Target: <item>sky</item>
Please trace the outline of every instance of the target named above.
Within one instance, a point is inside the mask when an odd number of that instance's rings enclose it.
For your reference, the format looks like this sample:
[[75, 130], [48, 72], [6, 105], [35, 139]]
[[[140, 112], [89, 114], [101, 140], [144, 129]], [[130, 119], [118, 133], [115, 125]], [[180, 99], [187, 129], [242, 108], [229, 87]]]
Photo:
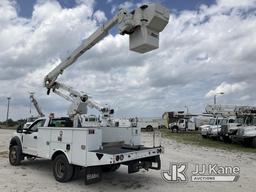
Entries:
[[[191, 113], [200, 113], [204, 111], [205, 105], [213, 103], [213, 97], [217, 94], [217, 103], [222, 104], [255, 105], [256, 93], [255, 63], [256, 59], [256, 0], [156, 0], [152, 1], [90, 0], [15, 0], [0, 0], [0, 7], [0, 102], [0, 122], [6, 119], [7, 97], [11, 97], [10, 110], [10, 117], [16, 119], [30, 117], [30, 109], [29, 92], [35, 92], [35, 96], [45, 114], [52, 112], [59, 116], [65, 116], [70, 103], [54, 94], [47, 95], [43, 83], [44, 76], [60, 63], [64, 58], [101, 25], [113, 16], [121, 7], [131, 10], [144, 3], [161, 3], [170, 10], [170, 18], [169, 23], [160, 35], [160, 48], [145, 54], [140, 54], [129, 51], [129, 37], [117, 34], [117, 30], [111, 30], [109, 35], [85, 54], [59, 77], [59, 81], [87, 94], [100, 103], [109, 105], [115, 109], [116, 116], [120, 117], [149, 116], [160, 117], [165, 111], [184, 110], [187, 105]], [[32, 107], [32, 114], [36, 115], [35, 111]], [[218, 95], [222, 91], [225, 95]], [[95, 113], [94, 109], [89, 113]]]

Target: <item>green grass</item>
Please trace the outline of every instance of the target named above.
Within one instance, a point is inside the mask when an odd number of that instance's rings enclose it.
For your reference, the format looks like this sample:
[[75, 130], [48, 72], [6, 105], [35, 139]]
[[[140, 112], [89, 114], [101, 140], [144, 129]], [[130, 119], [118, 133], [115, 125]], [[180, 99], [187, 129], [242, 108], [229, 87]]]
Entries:
[[195, 145], [208, 147], [221, 149], [231, 151], [235, 151], [252, 152], [256, 153], [256, 148], [252, 148], [244, 146], [240, 144], [234, 143], [225, 143], [221, 141], [214, 140], [209, 138], [206, 139], [201, 137], [200, 133], [196, 132], [188, 132], [172, 133], [170, 130], [166, 129], [162, 129], [161, 132], [163, 136], [164, 137], [170, 139], [186, 144], [190, 144]]
[[18, 125], [10, 126], [5, 125], [7, 124], [0, 124], [0, 129], [17, 129]]

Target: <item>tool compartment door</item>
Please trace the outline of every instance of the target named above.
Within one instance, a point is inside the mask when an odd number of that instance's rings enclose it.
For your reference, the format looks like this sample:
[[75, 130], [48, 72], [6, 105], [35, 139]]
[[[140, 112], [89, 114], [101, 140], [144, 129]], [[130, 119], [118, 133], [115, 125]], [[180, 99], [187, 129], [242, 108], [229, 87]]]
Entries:
[[43, 127], [42, 127], [38, 129], [38, 156], [41, 157], [49, 159], [50, 157], [50, 142], [51, 134], [51, 130]]
[[87, 130], [85, 129], [83, 130], [73, 130], [73, 136], [72, 155], [72, 159], [71, 157], [72, 164], [83, 166], [87, 165], [86, 164], [86, 158], [87, 148], [86, 144], [87, 134]]

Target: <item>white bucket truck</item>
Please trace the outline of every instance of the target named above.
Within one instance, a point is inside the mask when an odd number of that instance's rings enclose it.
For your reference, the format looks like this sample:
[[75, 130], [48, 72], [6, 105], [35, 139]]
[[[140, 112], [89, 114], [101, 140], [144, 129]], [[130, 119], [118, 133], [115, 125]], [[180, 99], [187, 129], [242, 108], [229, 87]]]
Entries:
[[[67, 67], [71, 65], [85, 52], [91, 48], [106, 36], [108, 32], [113, 26], [118, 25], [120, 35], [128, 34], [130, 38], [130, 49], [136, 52], [145, 53], [158, 48], [159, 44], [159, 34], [169, 22], [169, 10], [158, 4], [149, 4], [140, 7], [131, 12], [121, 9], [113, 18], [103, 25], [95, 32], [54, 69], [45, 76], [44, 83], [48, 94], [52, 92], [62, 97], [71, 103], [68, 113], [69, 117], [60, 118], [44, 117], [38, 119], [26, 129], [18, 129], [17, 132], [10, 142], [9, 151], [9, 160], [12, 165], [19, 165], [25, 157], [42, 158], [51, 159], [53, 162], [53, 172], [56, 180], [60, 182], [66, 182], [74, 178], [81, 168], [85, 168], [85, 183], [87, 184], [101, 180], [101, 170], [115, 170], [122, 164], [128, 166], [128, 172], [133, 173], [138, 171], [142, 168], [147, 169], [155, 169], [159, 170], [161, 166], [160, 159], [160, 153], [163, 151], [161, 145], [157, 146], [147, 147], [141, 145], [140, 140], [141, 133], [139, 127], [127, 126], [120, 127], [112, 117], [114, 110], [107, 106], [102, 106], [90, 98], [85, 94], [56, 81], [59, 75], [63, 73]], [[87, 107], [94, 108], [101, 112], [101, 120], [87, 114]]]

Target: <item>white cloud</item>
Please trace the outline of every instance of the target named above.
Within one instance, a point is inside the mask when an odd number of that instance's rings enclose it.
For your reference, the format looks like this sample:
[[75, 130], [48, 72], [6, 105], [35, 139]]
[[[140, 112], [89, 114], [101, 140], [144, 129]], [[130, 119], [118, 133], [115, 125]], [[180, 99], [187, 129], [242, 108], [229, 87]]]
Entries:
[[[229, 84], [225, 82], [222, 83], [217, 87], [213, 90], [210, 90], [206, 95], [206, 97], [211, 97], [219, 93], [223, 93], [222, 92], [227, 95], [231, 94], [232, 93], [237, 93], [244, 90], [248, 88], [248, 84], [245, 82], [236, 83], [232, 84]], [[243, 98], [245, 98], [244, 96]]]
[[120, 7], [118, 8], [123, 8], [129, 10], [132, 8], [133, 8], [134, 4], [130, 1], [126, 1], [118, 6]]
[[36, 20], [38, 22], [43, 22], [41, 21], [46, 20], [54, 16], [54, 15], [58, 15], [61, 11], [62, 8], [61, 8], [60, 4], [56, 1], [48, 1], [44, 2], [42, 1], [41, 3], [37, 4], [34, 6], [34, 10], [32, 14], [33, 20]]
[[102, 22], [106, 21], [107, 19], [104, 12], [97, 10], [94, 14], [95, 19], [99, 22], [101, 23]]
[[15, 7], [15, 2], [13, 1], [1, 1], [0, 4], [0, 12], [5, 14], [1, 14], [0, 21], [0, 27], [2, 28], [6, 26], [7, 25], [9, 25], [9, 21], [12, 19], [17, 17], [17, 13]]
[[115, 5], [117, 4], [112, 5], [111, 9], [111, 13], [113, 14], [117, 12], [118, 10], [118, 9], [122, 8], [127, 10], [131, 10], [137, 5], [130, 1], [126, 1], [118, 5]]

